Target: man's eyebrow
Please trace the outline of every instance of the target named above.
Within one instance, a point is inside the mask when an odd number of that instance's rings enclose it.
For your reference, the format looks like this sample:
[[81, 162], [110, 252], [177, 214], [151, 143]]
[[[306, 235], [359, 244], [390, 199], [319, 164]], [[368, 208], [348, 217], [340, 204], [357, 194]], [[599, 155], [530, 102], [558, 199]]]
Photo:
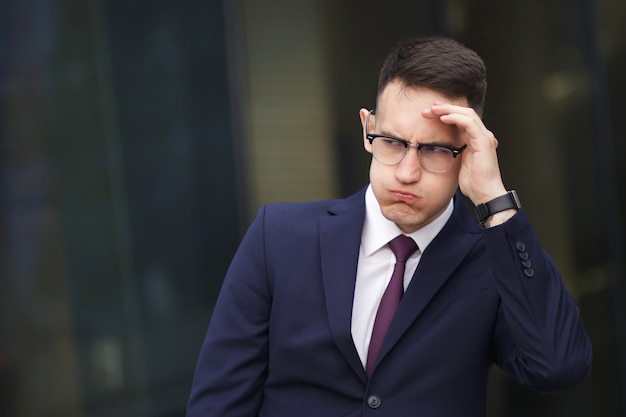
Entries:
[[387, 131], [381, 129], [381, 131], [380, 135], [391, 138], [396, 139], [402, 140], [406, 142], [408, 142], [408, 140], [406, 140], [399, 136], [393, 134]]
[[[424, 141], [420, 141], [416, 143], [422, 145], [449, 146], [454, 146], [450, 143], [449, 139], [448, 141], [444, 140], [434, 139], [435, 140]], [[392, 134], [383, 130], [382, 129], [380, 134], [379, 132], [379, 135], [403, 141], [403, 142], [412, 143], [412, 142], [401, 137]]]

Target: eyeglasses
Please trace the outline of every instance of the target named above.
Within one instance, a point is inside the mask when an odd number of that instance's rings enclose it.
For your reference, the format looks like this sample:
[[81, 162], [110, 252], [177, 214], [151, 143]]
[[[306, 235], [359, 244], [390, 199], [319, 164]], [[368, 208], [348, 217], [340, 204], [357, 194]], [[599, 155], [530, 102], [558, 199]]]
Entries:
[[372, 146], [372, 153], [374, 158], [379, 162], [385, 165], [396, 165], [400, 163], [407, 153], [410, 147], [415, 147], [418, 152], [418, 157], [422, 167], [428, 171], [436, 173], [442, 173], [448, 171], [451, 167], [456, 157], [461, 154], [467, 145], [460, 148], [445, 145], [423, 144], [413, 144], [404, 140], [384, 135], [373, 134], [369, 133], [369, 119], [374, 110], [370, 110], [366, 119], [366, 137]]

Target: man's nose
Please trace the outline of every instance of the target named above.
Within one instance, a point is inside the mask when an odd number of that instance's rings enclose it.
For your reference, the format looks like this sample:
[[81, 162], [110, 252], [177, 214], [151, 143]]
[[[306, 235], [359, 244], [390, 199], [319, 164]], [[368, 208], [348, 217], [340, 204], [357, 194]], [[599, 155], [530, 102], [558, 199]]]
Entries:
[[421, 176], [422, 171], [423, 167], [421, 165], [417, 148], [413, 147], [409, 147], [404, 157], [401, 161], [397, 166], [396, 173], [397, 178], [402, 182], [408, 183], [417, 181]]

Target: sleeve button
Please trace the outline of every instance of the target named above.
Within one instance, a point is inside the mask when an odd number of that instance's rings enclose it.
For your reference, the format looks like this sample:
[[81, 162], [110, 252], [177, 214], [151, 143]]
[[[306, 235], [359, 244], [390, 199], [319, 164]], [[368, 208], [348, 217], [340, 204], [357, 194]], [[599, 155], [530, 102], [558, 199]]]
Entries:
[[531, 268], [528, 268], [524, 269], [524, 274], [529, 278], [530, 278], [534, 276], [534, 270]]
[[519, 241], [517, 242], [516, 243], [516, 247], [518, 251], [522, 252], [526, 250], [525, 244]]

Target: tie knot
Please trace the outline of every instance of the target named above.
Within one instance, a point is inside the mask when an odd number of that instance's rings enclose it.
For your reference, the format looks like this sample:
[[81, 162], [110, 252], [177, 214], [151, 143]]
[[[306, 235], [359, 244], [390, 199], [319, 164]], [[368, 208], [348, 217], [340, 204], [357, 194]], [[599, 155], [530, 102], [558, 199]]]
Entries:
[[419, 248], [413, 239], [404, 235], [400, 235], [389, 242], [389, 246], [394, 254], [397, 262], [405, 263], [408, 258]]

